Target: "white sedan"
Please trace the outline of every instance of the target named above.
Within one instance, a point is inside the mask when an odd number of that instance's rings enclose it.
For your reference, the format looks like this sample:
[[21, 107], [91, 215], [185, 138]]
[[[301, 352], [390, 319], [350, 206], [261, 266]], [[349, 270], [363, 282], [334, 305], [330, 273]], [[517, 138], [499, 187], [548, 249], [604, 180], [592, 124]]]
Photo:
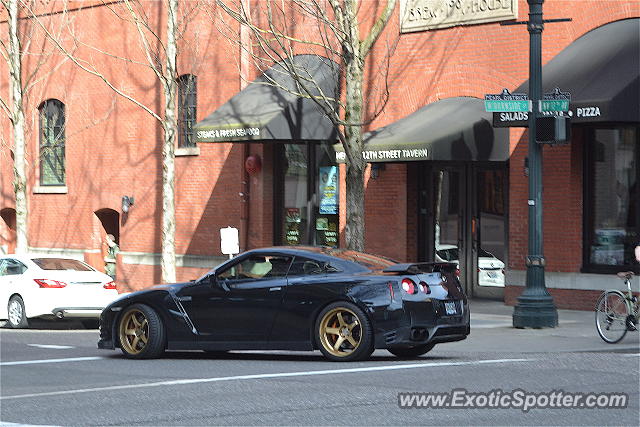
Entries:
[[73, 259], [60, 257], [36, 255], [0, 255], [0, 319], [7, 320], [7, 326], [14, 328], [27, 328], [31, 318], [65, 318], [98, 319], [103, 308], [118, 297], [116, 286], [111, 277], [94, 269], [86, 263]]
[[[483, 286], [504, 287], [505, 283], [505, 279], [504, 272], [505, 264], [500, 260], [490, 253], [479, 247], [478, 256], [478, 285]], [[444, 261], [459, 264], [459, 252], [457, 247], [453, 245], [438, 245], [436, 252], [436, 261]]]

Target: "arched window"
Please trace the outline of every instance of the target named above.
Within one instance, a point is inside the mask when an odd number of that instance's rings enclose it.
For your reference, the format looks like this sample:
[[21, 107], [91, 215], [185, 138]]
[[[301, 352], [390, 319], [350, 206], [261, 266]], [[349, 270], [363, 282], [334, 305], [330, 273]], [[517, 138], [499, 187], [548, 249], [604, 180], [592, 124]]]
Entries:
[[178, 147], [195, 147], [195, 141], [193, 137], [193, 127], [196, 120], [197, 96], [197, 80], [196, 76], [190, 74], [186, 74], [178, 77], [178, 124], [179, 128], [178, 143]]
[[39, 109], [40, 121], [40, 185], [47, 186], [65, 185], [65, 111], [64, 104], [58, 100], [54, 99], [49, 99], [43, 103]]

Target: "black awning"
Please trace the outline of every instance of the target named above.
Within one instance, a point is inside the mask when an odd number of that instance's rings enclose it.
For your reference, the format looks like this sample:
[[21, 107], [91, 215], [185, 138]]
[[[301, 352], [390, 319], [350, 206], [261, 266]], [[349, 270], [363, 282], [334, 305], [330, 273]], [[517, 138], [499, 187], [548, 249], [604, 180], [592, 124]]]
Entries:
[[[485, 111], [483, 100], [464, 96], [445, 99], [429, 104], [412, 114], [389, 125], [364, 135], [365, 145], [363, 156], [369, 162], [414, 161], [430, 160], [479, 161], [506, 161], [510, 154], [508, 129], [493, 129], [492, 124], [492, 114]], [[345, 161], [345, 154], [341, 145], [336, 145], [337, 157], [339, 161]]]
[[[571, 94], [570, 108], [573, 123], [593, 122], [640, 122], [640, 17], [612, 22], [597, 28], [585, 34], [569, 45], [544, 66], [542, 71], [543, 83], [543, 93], [550, 93], [556, 88]], [[528, 80], [515, 91], [528, 93]]]
[[[332, 123], [313, 100], [295, 95], [302, 92], [290, 74], [286, 72], [283, 64], [279, 63], [273, 66], [214, 112], [197, 124], [194, 129], [197, 142], [262, 141], [266, 140], [301, 141], [335, 141], [337, 134]], [[327, 97], [335, 98], [337, 94], [338, 67], [332, 60], [316, 55], [297, 55], [292, 62], [302, 76], [313, 81]], [[315, 96], [319, 95], [318, 87], [314, 87], [310, 92]]]

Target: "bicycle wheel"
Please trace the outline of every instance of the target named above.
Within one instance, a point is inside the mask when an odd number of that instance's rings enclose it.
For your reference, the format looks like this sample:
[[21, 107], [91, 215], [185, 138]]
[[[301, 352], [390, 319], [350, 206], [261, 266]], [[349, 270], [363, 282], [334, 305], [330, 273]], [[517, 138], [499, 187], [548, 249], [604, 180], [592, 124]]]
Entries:
[[606, 343], [617, 343], [624, 337], [627, 331], [626, 320], [629, 313], [627, 302], [623, 294], [616, 291], [607, 291], [599, 299], [596, 306], [596, 324], [599, 335]]

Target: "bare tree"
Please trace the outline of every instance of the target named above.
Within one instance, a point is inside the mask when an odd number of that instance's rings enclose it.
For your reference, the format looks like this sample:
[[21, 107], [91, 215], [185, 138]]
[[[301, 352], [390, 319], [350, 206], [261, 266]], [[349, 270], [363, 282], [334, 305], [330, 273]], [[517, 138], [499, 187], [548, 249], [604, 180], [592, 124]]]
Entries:
[[25, 157], [25, 121], [23, 100], [24, 96], [24, 88], [22, 82], [22, 52], [19, 34], [18, 20], [19, 6], [19, 0], [2, 0], [2, 4], [8, 15], [8, 29], [9, 39], [7, 44], [2, 40], [2, 55], [8, 66], [11, 101], [9, 105], [0, 99], [2, 107], [8, 115], [12, 126], [14, 166], [14, 184], [16, 216], [16, 252], [21, 253], [26, 252], [28, 247], [27, 224], [26, 172]]
[[[12, 144], [6, 144], [12, 147], [14, 176], [13, 185], [15, 197], [16, 227], [16, 252], [23, 253], [29, 249], [28, 234], [27, 166], [27, 153], [26, 146], [27, 124], [25, 119], [26, 97], [29, 91], [46, 76], [56, 71], [65, 60], [59, 61], [51, 65], [45, 73], [42, 72], [43, 65], [48, 62], [51, 57], [51, 49], [43, 38], [36, 37], [36, 26], [32, 25], [30, 12], [36, 0], [0, 0], [1, 6], [7, 17], [7, 38], [0, 38], [0, 55], [7, 65], [9, 86], [9, 97], [7, 101], [0, 95], [0, 109], [8, 116], [12, 130]], [[28, 57], [30, 66], [25, 67], [25, 62]], [[34, 40], [40, 40], [36, 46]], [[52, 35], [54, 30], [48, 29]]]
[[[277, 62], [297, 83], [297, 95], [312, 99], [317, 103], [339, 131], [338, 136], [346, 155], [346, 218], [346, 242], [349, 249], [364, 250], [364, 177], [367, 163], [363, 157], [363, 127], [380, 113], [388, 97], [386, 85], [382, 86], [371, 110], [364, 104], [365, 70], [373, 48], [390, 19], [395, 8], [396, 0], [365, 1], [361, 0], [262, 0], [257, 8], [250, 9], [248, 0], [216, 0], [227, 16], [249, 29], [252, 35], [252, 42], [248, 45], [237, 39], [241, 46], [252, 56], [254, 64], [262, 71]], [[345, 91], [344, 96], [336, 98], [328, 94], [324, 94], [310, 72], [299, 66], [294, 59], [295, 54], [312, 52], [322, 54], [339, 65]], [[394, 48], [389, 45], [378, 66], [367, 67], [373, 71], [369, 76], [370, 82], [379, 73], [385, 81], [389, 56]], [[221, 27], [229, 39], [233, 37], [232, 26]], [[269, 84], [279, 85], [274, 78]]]
[[[142, 63], [120, 52], [105, 52], [94, 46], [77, 33], [71, 24], [68, 28], [75, 47], [88, 48], [91, 52], [103, 55], [103, 59], [148, 67], [153, 73], [160, 84], [163, 100], [160, 111], [138, 99], [125, 88], [118, 85], [110, 79], [106, 72], [101, 71], [97, 61], [74, 54], [71, 47], [48, 32], [47, 34], [60, 51], [81, 69], [99, 78], [113, 91], [141, 108], [159, 122], [163, 133], [162, 150], [162, 208], [161, 231], [161, 272], [163, 281], [172, 282], [176, 280], [175, 234], [176, 230], [175, 207], [175, 149], [178, 130], [177, 103], [177, 77], [178, 40], [183, 36], [189, 21], [198, 7], [198, 2], [187, 2], [179, 17], [178, 0], [164, 0], [152, 3], [139, 0], [123, 0], [119, 2], [103, 2], [122, 23], [133, 26], [139, 37], [140, 45], [146, 62]], [[164, 31], [166, 37], [162, 37], [163, 32], [150, 16], [150, 11], [159, 7], [164, 9], [166, 25]], [[94, 33], [88, 36], [93, 40]]]

